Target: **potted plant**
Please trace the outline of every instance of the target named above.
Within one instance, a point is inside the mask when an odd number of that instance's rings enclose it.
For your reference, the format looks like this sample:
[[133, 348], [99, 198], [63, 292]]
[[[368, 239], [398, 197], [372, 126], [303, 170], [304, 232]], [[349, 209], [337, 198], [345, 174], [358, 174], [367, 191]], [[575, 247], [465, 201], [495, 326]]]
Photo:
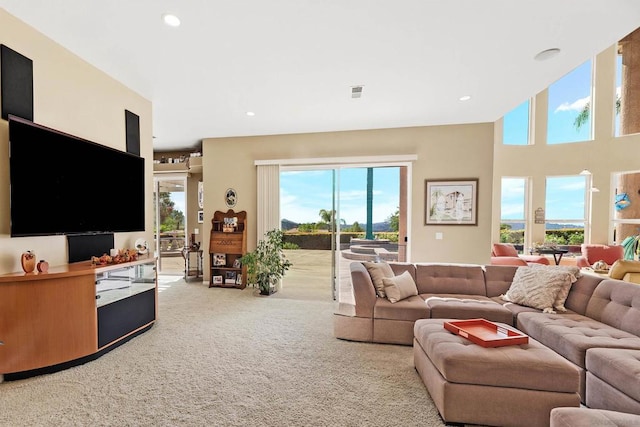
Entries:
[[275, 292], [275, 286], [278, 280], [282, 278], [287, 270], [291, 267], [291, 262], [285, 257], [283, 249], [284, 244], [282, 231], [278, 229], [274, 229], [267, 232], [264, 239], [259, 241], [255, 250], [244, 255], [241, 259], [242, 265], [246, 266], [247, 270], [248, 282], [258, 286], [261, 295], [269, 295]]

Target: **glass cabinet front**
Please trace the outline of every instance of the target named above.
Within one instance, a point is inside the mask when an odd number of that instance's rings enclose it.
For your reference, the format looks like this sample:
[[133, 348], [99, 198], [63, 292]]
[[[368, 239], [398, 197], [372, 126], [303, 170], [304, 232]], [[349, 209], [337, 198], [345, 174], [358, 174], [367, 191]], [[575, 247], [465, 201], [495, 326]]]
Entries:
[[108, 270], [100, 272], [96, 272], [96, 303], [97, 307], [103, 306], [145, 291], [156, 287], [156, 275], [155, 260], [150, 260], [149, 262], [140, 264], [124, 266], [121, 268]]

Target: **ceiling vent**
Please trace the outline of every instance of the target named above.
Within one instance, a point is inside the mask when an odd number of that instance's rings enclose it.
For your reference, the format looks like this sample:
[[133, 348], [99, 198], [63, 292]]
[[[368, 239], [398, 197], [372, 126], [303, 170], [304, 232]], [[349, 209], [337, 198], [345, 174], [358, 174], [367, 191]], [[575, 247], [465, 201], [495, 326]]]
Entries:
[[351, 89], [351, 98], [360, 98], [362, 94], [363, 86], [352, 86]]

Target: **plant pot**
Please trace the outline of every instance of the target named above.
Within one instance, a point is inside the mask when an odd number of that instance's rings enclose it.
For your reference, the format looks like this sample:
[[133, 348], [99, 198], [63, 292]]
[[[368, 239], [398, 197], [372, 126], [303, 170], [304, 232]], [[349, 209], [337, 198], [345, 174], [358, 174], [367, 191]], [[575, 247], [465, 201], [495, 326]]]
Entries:
[[267, 290], [268, 289], [260, 289], [260, 295], [267, 295], [267, 296], [272, 294], [276, 292], [276, 288], [274, 287], [272, 287]]

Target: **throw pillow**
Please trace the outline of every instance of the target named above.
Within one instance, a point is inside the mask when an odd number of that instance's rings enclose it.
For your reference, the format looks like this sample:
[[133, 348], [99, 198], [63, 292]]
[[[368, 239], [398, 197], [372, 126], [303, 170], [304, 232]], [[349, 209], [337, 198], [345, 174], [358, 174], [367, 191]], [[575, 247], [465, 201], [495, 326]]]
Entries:
[[389, 278], [383, 278], [382, 280], [384, 284], [386, 296], [392, 304], [394, 303], [412, 296], [418, 295], [417, 287], [413, 278], [409, 272], [406, 271], [399, 275]]
[[381, 262], [377, 263], [373, 262], [363, 262], [363, 264], [369, 273], [377, 293], [381, 297], [385, 297], [384, 283], [382, 281], [383, 278], [390, 278], [395, 276], [394, 272], [389, 265], [385, 262]]
[[539, 309], [549, 313], [555, 313], [554, 308], [554, 304], [561, 288], [571, 284], [571, 274], [563, 269], [541, 269], [521, 266], [517, 269], [510, 287], [506, 294], [501, 296], [503, 300]]
[[566, 271], [570, 276], [570, 281], [566, 283], [559, 291], [553, 304], [553, 306], [556, 310], [564, 312], [568, 310], [564, 306], [572, 285], [577, 281], [580, 276], [580, 268], [575, 266], [561, 266], [536, 264], [532, 264], [531, 267], [536, 268], [548, 269]]

